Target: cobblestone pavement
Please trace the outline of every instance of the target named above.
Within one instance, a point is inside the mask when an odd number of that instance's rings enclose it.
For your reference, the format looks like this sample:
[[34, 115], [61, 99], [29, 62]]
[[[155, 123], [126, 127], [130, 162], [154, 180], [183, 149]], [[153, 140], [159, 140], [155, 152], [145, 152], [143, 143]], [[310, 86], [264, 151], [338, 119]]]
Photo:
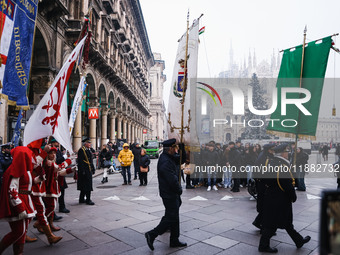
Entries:
[[[64, 218], [55, 224], [63, 229], [55, 233], [64, 237], [57, 245], [49, 246], [46, 237], [30, 225], [28, 233], [31, 237], [37, 237], [38, 241], [34, 243], [25, 244], [25, 254], [94, 254], [98, 255], [111, 254], [226, 254], [260, 254], [257, 250], [260, 236], [258, 230], [251, 224], [256, 215], [256, 202], [251, 199], [245, 188], [241, 188], [241, 193], [233, 193], [228, 189], [221, 188], [217, 191], [206, 192], [206, 188], [202, 187], [192, 190], [184, 190], [182, 197], [183, 204], [180, 209], [181, 233], [180, 240], [189, 243], [185, 249], [169, 248], [169, 233], [159, 236], [155, 242], [155, 251], [150, 251], [146, 243], [144, 233], [157, 225], [164, 213], [164, 208], [158, 193], [158, 186], [156, 170], [157, 159], [152, 159], [151, 170], [148, 177], [150, 183], [145, 187], [139, 187], [139, 180], [134, 180], [131, 186], [122, 186], [122, 178], [121, 174], [109, 175], [109, 183], [101, 184], [102, 175], [100, 170], [97, 170], [97, 175], [94, 179], [94, 190], [92, 194], [93, 206], [78, 203], [78, 192], [72, 178], [68, 178], [69, 187], [66, 191], [65, 198], [69, 214], [57, 213]], [[271, 245], [278, 248], [280, 254], [318, 254], [320, 191], [325, 188], [336, 188], [336, 178], [312, 178], [312, 173], [306, 177], [307, 192], [297, 192], [298, 200], [293, 206], [294, 216], [294, 226], [303, 235], [310, 235], [313, 239], [301, 249], [297, 249], [285, 231], [278, 230], [277, 235], [272, 238]], [[0, 238], [10, 230], [7, 222], [0, 222]], [[12, 254], [12, 249], [8, 248], [3, 254]], [[316, 154], [311, 157], [311, 162], [317, 162]], [[334, 163], [331, 155], [328, 163]]]

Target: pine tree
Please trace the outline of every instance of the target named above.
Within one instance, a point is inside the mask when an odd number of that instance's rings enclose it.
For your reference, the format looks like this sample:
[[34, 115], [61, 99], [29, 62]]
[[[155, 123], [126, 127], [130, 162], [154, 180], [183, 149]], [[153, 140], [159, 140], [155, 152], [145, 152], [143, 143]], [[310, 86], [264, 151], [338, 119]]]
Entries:
[[[265, 120], [266, 120], [266, 116], [262, 116], [253, 114], [249, 109], [246, 109], [245, 114], [246, 125], [245, 130], [243, 137], [245, 139], [267, 139], [270, 137], [269, 136], [266, 132], [266, 128], [267, 124]], [[252, 88], [252, 99], [254, 108], [258, 110], [264, 110], [268, 109], [268, 105], [266, 101], [263, 96], [265, 93], [263, 88], [262, 88], [257, 76], [256, 73], [253, 73], [249, 86]], [[253, 119], [262, 120], [264, 124], [262, 127], [252, 127], [248, 125], [248, 121], [251, 120], [255, 120]], [[259, 121], [252, 121], [250, 124], [253, 126], [260, 126], [262, 123]]]

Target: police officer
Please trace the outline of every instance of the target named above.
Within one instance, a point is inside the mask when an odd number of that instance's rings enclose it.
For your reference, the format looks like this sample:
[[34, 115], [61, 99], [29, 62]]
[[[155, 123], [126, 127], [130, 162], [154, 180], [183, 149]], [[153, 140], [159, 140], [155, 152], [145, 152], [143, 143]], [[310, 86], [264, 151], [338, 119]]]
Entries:
[[11, 150], [10, 144], [9, 143], [1, 146], [0, 159], [0, 187], [1, 189], [2, 181], [2, 177], [5, 172], [10, 165], [11, 165], [12, 161], [12, 157], [10, 152]]
[[267, 167], [267, 166], [269, 162], [274, 156], [274, 152], [273, 148], [277, 145], [273, 144], [266, 144], [263, 146], [263, 150], [259, 155], [256, 161], [255, 162], [256, 170], [258, 170], [253, 173], [253, 176], [255, 180], [256, 189], [257, 193], [257, 207], [256, 207], [258, 214], [252, 224], [258, 228], [261, 229], [262, 222], [263, 206], [264, 191], [264, 187], [262, 179], [261, 172], [257, 171], [262, 171], [263, 167]]
[[[158, 226], [145, 234], [148, 246], [152, 250], [154, 250], [153, 242], [158, 235], [161, 235], [170, 229], [170, 247], [182, 247], [187, 246], [187, 244], [179, 241], [180, 230], [179, 213], [179, 208], [182, 202], [180, 197], [182, 193], [182, 188], [179, 182], [178, 153], [178, 147], [176, 144], [176, 139], [170, 139], [163, 142], [163, 152], [158, 161], [157, 168], [159, 187], [160, 194], [165, 208], [165, 214], [162, 218]], [[182, 154], [186, 155], [183, 147]]]
[[293, 222], [292, 204], [296, 201], [297, 198], [294, 187], [294, 179], [290, 170], [290, 164], [288, 160], [288, 154], [290, 151], [287, 143], [278, 146], [274, 149], [275, 155], [271, 162], [268, 165], [276, 170], [271, 172], [270, 178], [263, 179], [265, 187], [262, 226], [262, 235], [260, 241], [258, 250], [261, 252], [276, 253], [279, 251], [275, 248], [270, 247], [270, 239], [274, 234], [278, 228], [285, 229], [294, 242], [297, 248], [301, 248], [306, 243], [310, 241], [311, 237], [309, 236], [303, 237], [294, 229]]

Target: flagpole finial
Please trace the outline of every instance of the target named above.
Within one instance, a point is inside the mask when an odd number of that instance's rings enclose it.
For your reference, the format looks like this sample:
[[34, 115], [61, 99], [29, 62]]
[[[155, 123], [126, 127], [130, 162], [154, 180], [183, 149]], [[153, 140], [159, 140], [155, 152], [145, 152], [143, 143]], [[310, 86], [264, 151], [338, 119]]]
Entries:
[[189, 20], [189, 9], [188, 7], [187, 20]]
[[307, 32], [307, 25], [305, 25], [304, 32], [305, 35]]

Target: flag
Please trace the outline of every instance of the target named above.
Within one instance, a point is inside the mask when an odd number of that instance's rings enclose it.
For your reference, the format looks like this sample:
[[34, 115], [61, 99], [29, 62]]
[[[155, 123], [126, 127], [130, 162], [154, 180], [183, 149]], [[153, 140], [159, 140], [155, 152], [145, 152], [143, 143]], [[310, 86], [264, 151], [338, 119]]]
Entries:
[[71, 134], [73, 129], [77, 114], [80, 104], [82, 101], [82, 97], [86, 88], [87, 85], [85, 81], [85, 76], [82, 76], [82, 77], [79, 83], [77, 91], [75, 96], [70, 115], [69, 122], [69, 126], [70, 134]]
[[86, 38], [85, 36], [72, 52], [66, 61], [52, 84], [44, 96], [41, 100], [33, 114], [30, 118], [24, 130], [24, 144], [25, 146], [31, 142], [45, 137], [53, 135], [56, 140], [66, 149], [71, 152], [73, 151], [70, 139], [70, 134], [68, 124], [67, 101], [67, 93], [65, 93], [68, 81], [75, 63], [84, 44]]
[[21, 125], [21, 121], [23, 117], [23, 111], [24, 110], [20, 109], [17, 120], [16, 125], [15, 127], [13, 136], [11, 142], [14, 146], [15, 147], [17, 147], [19, 144], [20, 133]]
[[0, 34], [1, 42], [0, 55], [1, 59], [0, 72], [0, 80], [3, 88], [0, 92], [8, 96], [9, 104], [16, 105], [28, 108], [28, 101], [26, 93], [28, 84], [31, 64], [32, 49], [35, 25], [37, 15], [38, 1], [34, 0], [19, 1], [17, 0], [2, 0], [0, 6]]
[[[186, 32], [179, 41], [177, 53], [174, 67], [172, 80], [170, 88], [169, 102], [168, 107], [168, 112], [171, 114], [170, 118], [171, 122], [171, 126], [177, 127], [181, 127], [181, 105], [184, 86], [184, 68], [185, 54], [186, 36]], [[197, 19], [189, 29], [188, 48], [187, 71], [188, 84], [186, 92], [185, 102], [184, 107], [184, 126], [188, 126], [188, 110], [190, 110], [190, 78], [197, 78], [198, 47], [199, 40], [198, 35], [199, 19]], [[168, 138], [176, 138], [179, 142], [180, 136], [179, 129], [171, 129], [170, 125], [168, 125]], [[190, 134], [186, 130], [183, 136], [184, 142], [188, 144], [190, 141]]]
[[[304, 138], [314, 139], [316, 131], [323, 85], [329, 53], [332, 41], [331, 37], [326, 37], [321, 40], [310, 42], [305, 46], [302, 79], [302, 88], [306, 89], [310, 92], [311, 96], [310, 100], [303, 105], [311, 115], [305, 114], [301, 111], [293, 104], [287, 104], [286, 115], [282, 115], [281, 110], [281, 88], [288, 87], [300, 88], [300, 80], [302, 53], [302, 44], [294, 48], [296, 49], [288, 49], [284, 51], [281, 65], [277, 83], [277, 89], [278, 101], [276, 110], [272, 114], [267, 129], [268, 133], [277, 134], [279, 135], [283, 133], [287, 136], [294, 136], [297, 134], [301, 138], [306, 137]], [[296, 99], [300, 98], [299, 93], [287, 93], [287, 99]]]
[[200, 35], [205, 32], [205, 26], [200, 29], [199, 30], [199, 35]]

